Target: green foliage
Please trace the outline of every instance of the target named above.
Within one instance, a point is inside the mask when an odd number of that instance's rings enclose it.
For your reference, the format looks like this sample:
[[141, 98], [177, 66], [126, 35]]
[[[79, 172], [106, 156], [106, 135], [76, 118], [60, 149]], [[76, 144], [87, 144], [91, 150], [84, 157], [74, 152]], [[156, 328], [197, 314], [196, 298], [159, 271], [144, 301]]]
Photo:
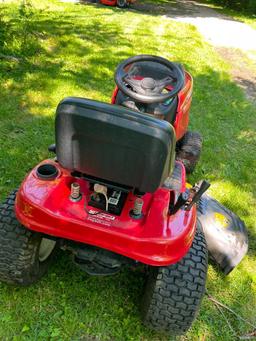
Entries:
[[256, 1], [254, 0], [206, 0], [207, 2], [214, 3], [217, 5], [221, 5], [226, 7], [232, 9], [243, 12], [247, 12], [249, 13], [256, 14]]
[[[241, 8], [234, 9], [230, 7], [224, 7], [222, 0], [202, 0], [200, 1], [206, 3], [210, 6], [214, 7], [214, 9], [222, 14], [223, 14], [227, 15], [238, 21], [244, 22], [245, 23], [249, 25], [253, 28], [256, 29], [256, 16], [255, 11], [248, 12]], [[256, 5], [256, 0], [255, 3]]]
[[0, 47], [1, 51], [3, 51], [8, 40], [10, 35], [10, 27], [9, 22], [5, 17], [4, 13], [4, 9], [2, 8], [0, 8]]
[[30, 1], [22, 1], [21, 3], [12, 14], [12, 16], [8, 15], [8, 7], [1, 6], [0, 11], [0, 53], [2, 56], [6, 55], [16, 57], [26, 57], [35, 53], [39, 52], [38, 36], [33, 30], [33, 26], [36, 21], [38, 11], [35, 10], [32, 5]]
[[224, 5], [231, 8], [238, 10], [244, 10], [250, 12], [256, 13], [256, 4], [255, 0], [222, 0]]

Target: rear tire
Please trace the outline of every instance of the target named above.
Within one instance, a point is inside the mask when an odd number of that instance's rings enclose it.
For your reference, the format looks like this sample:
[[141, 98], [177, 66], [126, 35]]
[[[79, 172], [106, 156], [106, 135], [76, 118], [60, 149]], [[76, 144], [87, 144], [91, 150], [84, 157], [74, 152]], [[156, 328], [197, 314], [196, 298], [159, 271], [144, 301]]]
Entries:
[[190, 327], [197, 314], [205, 291], [205, 287], [208, 264], [208, 255], [206, 242], [199, 222], [194, 240], [188, 253], [177, 263], [167, 267], [150, 267], [150, 270], [142, 303], [143, 322], [150, 328], [157, 331], [163, 331], [173, 335], [180, 335], [186, 332]]
[[39, 233], [29, 230], [22, 226], [16, 218], [14, 210], [15, 199], [17, 191], [13, 191], [6, 200], [0, 207], [0, 280], [7, 283], [25, 286], [32, 284], [41, 278], [47, 270], [53, 255], [53, 251], [56, 243], [46, 238]]
[[202, 138], [200, 134], [196, 132], [187, 131], [180, 141], [177, 142], [176, 153], [176, 159], [184, 164], [187, 174], [191, 174], [194, 170], [200, 158], [202, 147]]
[[127, 0], [117, 0], [117, 6], [120, 8], [125, 8], [129, 7], [129, 4]]

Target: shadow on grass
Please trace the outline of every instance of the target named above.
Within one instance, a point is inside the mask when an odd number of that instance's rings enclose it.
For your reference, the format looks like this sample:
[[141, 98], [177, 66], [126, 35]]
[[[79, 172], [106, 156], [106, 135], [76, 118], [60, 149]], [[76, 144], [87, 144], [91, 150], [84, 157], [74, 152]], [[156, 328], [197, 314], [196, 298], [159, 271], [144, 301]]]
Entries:
[[[23, 44], [12, 49], [12, 40], [8, 42], [7, 47], [2, 46], [1, 52], [1, 69], [0, 73], [1, 83], [0, 87], [1, 93], [0, 103], [1, 107], [1, 139], [6, 142], [0, 147], [1, 156], [0, 175], [0, 192], [5, 193], [11, 185], [17, 187], [22, 178], [22, 174], [29, 169], [41, 158], [46, 156], [47, 145], [53, 141], [54, 121], [52, 116], [54, 108], [63, 97], [71, 95], [79, 96], [83, 92], [106, 92], [110, 95], [114, 85], [112, 77], [112, 73], [119, 62], [128, 56], [126, 50], [130, 47], [130, 43], [126, 41], [121, 33], [116, 32], [116, 27], [109, 25], [105, 28], [98, 19], [88, 17], [84, 25], [73, 23], [73, 17], [68, 15], [63, 18], [62, 14], [55, 13], [50, 20], [45, 13], [35, 13], [34, 20], [30, 18], [29, 28], [30, 42], [27, 46]], [[80, 94], [67, 92], [53, 99], [52, 95], [60, 83], [70, 84], [80, 90]], [[113, 45], [118, 41], [119, 49], [113, 52]], [[51, 39], [47, 49], [43, 43], [47, 39]], [[20, 164], [24, 166], [21, 174], [20, 170]], [[22, 38], [18, 35], [13, 40]], [[46, 95], [42, 99], [41, 92]], [[14, 18], [11, 24], [15, 26]], [[9, 33], [8, 39], [12, 39]]]
[[[141, 0], [132, 4], [131, 8], [126, 10], [137, 12], [141, 14], [157, 16], [164, 16], [168, 17], [172, 19], [189, 17], [194, 18], [206, 18], [204, 19], [220, 17], [223, 19], [230, 21], [239, 21], [227, 15], [220, 14], [203, 3], [192, 1], [180, 0], [182, 1], [170, 0]], [[94, 0], [80, 0], [80, 4], [93, 4], [96, 6], [105, 6], [98, 3]], [[113, 7], [113, 11], [119, 11], [120, 9]]]
[[[184, 338], [171, 338], [166, 335], [150, 331], [140, 323], [140, 303], [144, 288], [145, 274], [137, 270], [134, 271], [127, 269], [114, 276], [106, 277], [92, 277], [78, 270], [67, 255], [59, 252], [58, 258], [50, 268], [48, 273], [41, 281], [29, 288], [14, 288], [0, 283], [0, 287], [2, 295], [0, 300], [2, 309], [9, 314], [10, 320], [16, 320], [16, 325], [23, 321], [30, 327], [26, 337], [39, 339], [43, 337], [49, 337], [54, 334], [65, 339], [90, 340], [90, 338], [111, 340], [155, 340], [159, 341], [184, 340]], [[250, 279], [246, 274], [234, 285], [236, 278], [231, 275], [227, 277], [215, 273], [214, 277], [208, 279], [207, 289], [210, 294], [242, 316], [246, 316], [247, 312], [254, 300]], [[195, 335], [205, 335], [210, 340], [222, 340], [223, 330], [228, 327], [216, 308], [205, 295], [202, 306], [196, 321], [187, 336], [188, 340], [195, 339]], [[251, 328], [240, 322], [236, 323], [234, 317], [224, 310], [224, 312], [239, 335], [247, 334]], [[226, 329], [225, 334], [225, 340], [234, 340], [234, 336]], [[0, 327], [4, 328], [4, 323], [0, 310]]]

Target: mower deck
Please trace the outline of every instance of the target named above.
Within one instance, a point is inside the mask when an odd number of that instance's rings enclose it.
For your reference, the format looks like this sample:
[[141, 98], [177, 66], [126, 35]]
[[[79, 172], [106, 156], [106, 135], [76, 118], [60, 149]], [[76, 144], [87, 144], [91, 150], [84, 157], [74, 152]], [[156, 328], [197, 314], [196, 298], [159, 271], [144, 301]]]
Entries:
[[[27, 176], [17, 194], [15, 209], [17, 218], [29, 229], [57, 237], [84, 243], [100, 247], [152, 266], [166, 266], [177, 262], [187, 253], [194, 237], [196, 225], [196, 207], [188, 211], [180, 210], [173, 216], [168, 215], [169, 202], [176, 193], [163, 188], [158, 189], [154, 194], [147, 193], [141, 198], [144, 200], [143, 217], [139, 219], [135, 219], [130, 215], [136, 196], [129, 192], [120, 216], [101, 211], [98, 215], [94, 214], [100, 211], [96, 208], [88, 206], [90, 195], [89, 182], [83, 178], [75, 178], [58, 164], [52, 160], [47, 160], [42, 163], [53, 164], [58, 170], [58, 176], [53, 180], [43, 180], [38, 177], [36, 171], [38, 166]], [[70, 201], [70, 187], [72, 182], [79, 182], [83, 196], [79, 202]]]

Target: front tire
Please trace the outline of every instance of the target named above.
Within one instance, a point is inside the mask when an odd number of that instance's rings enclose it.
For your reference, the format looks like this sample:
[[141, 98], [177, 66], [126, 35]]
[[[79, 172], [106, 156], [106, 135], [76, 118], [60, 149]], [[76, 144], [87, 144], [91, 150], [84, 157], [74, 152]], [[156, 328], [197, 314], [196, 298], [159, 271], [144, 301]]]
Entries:
[[39, 233], [29, 230], [22, 226], [16, 218], [14, 210], [16, 191], [13, 191], [6, 200], [0, 207], [0, 281], [12, 284], [17, 284], [23, 286], [29, 285], [39, 280], [46, 272], [52, 258], [56, 242], [44, 237]]
[[146, 284], [146, 288], [142, 303], [143, 322], [150, 328], [157, 331], [163, 331], [173, 335], [180, 335], [186, 332], [190, 327], [197, 314], [205, 291], [205, 287], [208, 264], [208, 255], [206, 243], [201, 227], [202, 226], [198, 226], [194, 240], [188, 253], [177, 263], [167, 267], [150, 267], [148, 279]]
[[117, 6], [120, 8], [127, 8], [129, 5], [128, 1], [126, 0], [117, 0]]
[[194, 170], [200, 158], [201, 153], [202, 149], [202, 138], [200, 134], [196, 132], [187, 131], [185, 134], [182, 138], [182, 139], [177, 142], [176, 151], [176, 158], [177, 160], [182, 162], [184, 165], [186, 169], [186, 173], [189, 174], [193, 173]]

